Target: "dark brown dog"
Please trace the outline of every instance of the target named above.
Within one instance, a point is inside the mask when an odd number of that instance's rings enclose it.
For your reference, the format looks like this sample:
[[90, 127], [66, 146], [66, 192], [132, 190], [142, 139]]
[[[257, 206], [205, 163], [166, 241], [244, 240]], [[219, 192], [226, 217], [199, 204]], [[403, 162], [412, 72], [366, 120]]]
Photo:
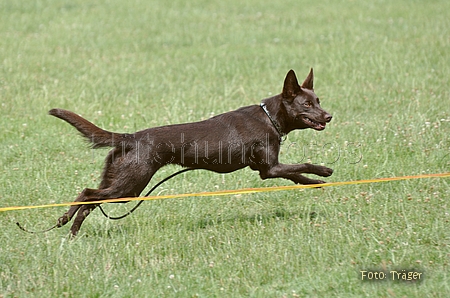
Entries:
[[[248, 166], [257, 171], [262, 179], [282, 177], [299, 184], [316, 184], [325, 182], [304, 177], [301, 173], [308, 173], [326, 177], [332, 174], [332, 169], [323, 166], [308, 164], [295, 164], [291, 165], [279, 163], [278, 158], [282, 138], [292, 130], [311, 128], [318, 130], [325, 130], [326, 123], [331, 121], [332, 116], [320, 107], [319, 99], [313, 90], [313, 69], [300, 87], [293, 69], [287, 73], [282, 93], [273, 97], [264, 99], [260, 105], [248, 106], [198, 122], [150, 128], [131, 134], [107, 132], [72, 112], [60, 109], [51, 109], [49, 114], [67, 121], [92, 143], [93, 148], [106, 147], [113, 147], [106, 158], [101, 182], [98, 189], [84, 189], [75, 201], [80, 202], [125, 197], [138, 197], [157, 170], [168, 164], [177, 164], [187, 168], [205, 169], [220, 173], [229, 173]], [[73, 216], [78, 213], [70, 230], [73, 235], [77, 234], [83, 221], [98, 204], [72, 206], [65, 214], [58, 219], [57, 226], [61, 227], [71, 220]]]

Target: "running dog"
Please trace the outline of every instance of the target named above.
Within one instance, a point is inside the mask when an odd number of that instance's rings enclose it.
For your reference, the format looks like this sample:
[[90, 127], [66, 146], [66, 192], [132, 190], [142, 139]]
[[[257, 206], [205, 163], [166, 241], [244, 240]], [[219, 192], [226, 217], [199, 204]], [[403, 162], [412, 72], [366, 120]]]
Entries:
[[[322, 108], [313, 88], [313, 69], [300, 86], [293, 70], [288, 71], [281, 94], [262, 100], [261, 104], [242, 107], [237, 110], [218, 115], [204, 121], [149, 128], [132, 134], [109, 132], [98, 127], [75, 113], [61, 109], [52, 109], [48, 113], [63, 120], [74, 126], [91, 144], [93, 148], [112, 147], [107, 156], [98, 189], [85, 188], [74, 202], [84, 202], [126, 197], [138, 197], [158, 170], [168, 164], [176, 164], [185, 168], [210, 170], [219, 173], [228, 173], [247, 167], [259, 172], [261, 179], [276, 178], [286, 178], [297, 184], [319, 184], [325, 181], [303, 177], [303, 173], [313, 174], [324, 177], [330, 176], [334, 171], [324, 166], [309, 164], [281, 164], [278, 159], [282, 139], [293, 130], [310, 128], [320, 131], [325, 129], [327, 123], [331, 121], [332, 116]], [[56, 226], [61, 228], [77, 214], [71, 228], [72, 235], [76, 235], [85, 219], [99, 204], [73, 205], [58, 220]]]

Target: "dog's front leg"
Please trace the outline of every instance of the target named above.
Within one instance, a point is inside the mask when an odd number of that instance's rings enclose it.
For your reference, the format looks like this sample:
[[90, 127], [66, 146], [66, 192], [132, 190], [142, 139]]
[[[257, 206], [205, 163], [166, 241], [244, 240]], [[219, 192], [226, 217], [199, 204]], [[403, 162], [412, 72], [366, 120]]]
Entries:
[[314, 174], [319, 176], [326, 177], [330, 176], [333, 172], [333, 170], [329, 168], [322, 166], [305, 163], [306, 164], [287, 165], [289, 164], [277, 164], [266, 168], [260, 169], [260, 176], [262, 179], [275, 178], [283, 178], [288, 179], [292, 181], [297, 184], [318, 184], [325, 183], [325, 181], [308, 178], [300, 174], [305, 173]]

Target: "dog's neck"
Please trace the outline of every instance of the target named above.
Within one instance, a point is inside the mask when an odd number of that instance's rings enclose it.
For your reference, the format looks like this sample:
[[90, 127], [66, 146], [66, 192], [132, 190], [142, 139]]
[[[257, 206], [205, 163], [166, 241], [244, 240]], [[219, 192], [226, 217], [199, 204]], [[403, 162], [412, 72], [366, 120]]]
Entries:
[[[260, 104], [261, 109], [262, 109], [278, 133], [280, 142], [281, 144], [285, 140], [289, 131], [286, 128], [284, 121], [283, 122], [284, 117], [279, 114], [283, 113], [281, 105], [277, 106], [279, 100], [279, 95], [274, 97], [263, 100]], [[273, 112], [270, 111], [277, 111]]]
[[273, 125], [277, 131], [279, 135], [280, 140], [280, 144], [283, 140], [283, 138], [288, 134], [283, 133], [280, 126], [277, 121], [273, 118], [267, 108], [266, 104], [263, 101], [262, 103], [261, 101], [260, 106], [265, 113], [268, 117]]

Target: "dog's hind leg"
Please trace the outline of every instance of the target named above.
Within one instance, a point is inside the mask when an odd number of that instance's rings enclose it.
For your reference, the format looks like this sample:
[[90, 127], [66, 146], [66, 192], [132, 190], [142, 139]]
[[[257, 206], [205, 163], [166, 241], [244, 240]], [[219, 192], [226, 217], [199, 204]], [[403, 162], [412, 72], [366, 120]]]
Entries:
[[[142, 191], [146, 186], [148, 184], [149, 178], [145, 179], [138, 181], [129, 181], [123, 180], [116, 184], [108, 188], [104, 189], [85, 189], [84, 194], [84, 198], [83, 202], [95, 201], [99, 201], [107, 199], [111, 199], [125, 197], [135, 197], [139, 196]], [[83, 222], [86, 218], [99, 204], [86, 204], [88, 205], [72, 206], [73, 207], [79, 207], [76, 209], [70, 209], [62, 218], [66, 219], [67, 217], [70, 220], [76, 212], [78, 210], [77, 214], [71, 228], [71, 232], [74, 237], [77, 234]], [[128, 185], [134, 184], [134, 187], [130, 190], [126, 191], [123, 183], [127, 184], [128, 181]]]
[[[100, 185], [100, 189], [86, 189], [82, 192], [84, 196], [81, 202], [94, 201], [99, 201], [109, 199], [128, 197], [138, 197], [145, 188], [154, 174], [160, 167], [149, 167], [143, 163], [141, 164], [130, 164], [120, 167], [111, 166], [106, 172], [107, 173]], [[99, 204], [87, 204], [89, 205], [73, 206], [78, 208], [71, 208], [65, 217], [69, 219], [78, 211], [72, 226], [71, 231], [74, 236], [77, 234], [83, 222], [86, 218]], [[106, 177], [114, 177], [114, 179], [107, 179]]]
[[[120, 185], [115, 186], [115, 189], [108, 188], [104, 189], [84, 189], [77, 199], [76, 202], [100, 201], [105, 199], [109, 199], [123, 197], [134, 197], [139, 195], [141, 191], [145, 188], [146, 184], [140, 184], [142, 189], [140, 190], [135, 188], [136, 192], [128, 193], [124, 193], [121, 189]], [[58, 228], [64, 225], [71, 220], [76, 212], [77, 214], [71, 228], [72, 235], [75, 236], [78, 232], [82, 224], [85, 219], [99, 204], [89, 204], [85, 205], [75, 205], [70, 207], [69, 211], [62, 216], [58, 219]]]
[[[144, 150], [140, 151], [137, 148], [125, 149], [118, 147], [111, 150], [106, 159], [101, 182], [98, 189], [85, 188], [76, 200], [77, 202], [100, 201], [108, 199], [127, 197], [138, 197], [145, 188], [154, 174], [164, 164], [156, 163], [151, 163], [148, 159], [148, 152]], [[58, 227], [62, 226], [71, 220], [76, 212], [77, 214], [71, 229], [72, 235], [76, 235], [85, 219], [100, 203], [94, 203], [96, 204], [78, 205], [72, 206], [63, 216], [58, 219]]]
[[71, 228], [71, 232], [72, 236], [76, 236], [81, 226], [81, 225], [86, 218], [98, 205], [96, 204], [90, 204], [88, 205], [82, 205], [79, 210], [76, 216]]
[[[57, 226], [58, 228], [63, 226], [69, 222], [80, 208], [83, 205], [74, 205], [70, 207], [68, 211], [63, 214], [57, 221]], [[92, 189], [86, 188], [80, 194], [74, 202], [83, 202], [89, 199], [90, 195], [96, 191], [96, 189]]]

